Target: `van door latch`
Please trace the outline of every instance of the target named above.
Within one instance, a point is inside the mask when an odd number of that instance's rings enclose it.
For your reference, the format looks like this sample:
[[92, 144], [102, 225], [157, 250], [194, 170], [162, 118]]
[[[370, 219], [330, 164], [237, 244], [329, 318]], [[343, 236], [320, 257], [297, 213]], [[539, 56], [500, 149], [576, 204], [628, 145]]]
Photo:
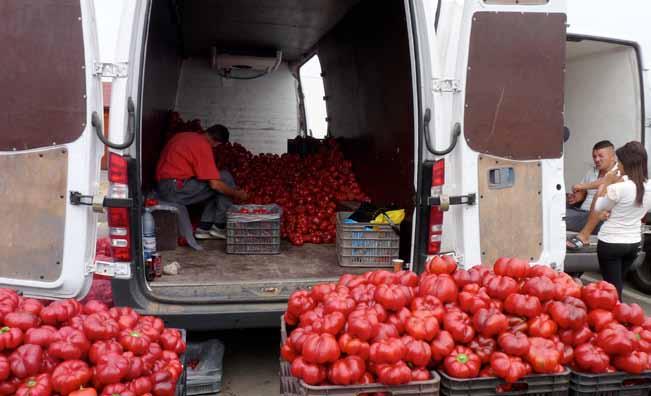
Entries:
[[461, 92], [461, 84], [459, 80], [453, 79], [445, 79], [434, 78], [432, 81], [432, 88], [433, 92], [437, 92], [441, 93], [446, 92], [456, 93]]
[[429, 206], [438, 206], [440, 210], [445, 211], [449, 210], [450, 205], [474, 205], [476, 202], [476, 193], [472, 193], [467, 195], [453, 196], [444, 195], [432, 196], [428, 197], [428, 202]]
[[88, 195], [83, 195], [76, 191], [70, 191], [70, 201], [71, 205], [80, 205], [91, 206], [96, 213], [103, 213], [105, 207], [114, 208], [131, 208], [133, 203], [132, 198], [110, 198], [99, 195], [94, 196]]
[[113, 79], [118, 78], [126, 78], [128, 75], [128, 62], [106, 63], [108, 62], [95, 62], [93, 66], [94, 66], [93, 75], [105, 78], [109, 78]]

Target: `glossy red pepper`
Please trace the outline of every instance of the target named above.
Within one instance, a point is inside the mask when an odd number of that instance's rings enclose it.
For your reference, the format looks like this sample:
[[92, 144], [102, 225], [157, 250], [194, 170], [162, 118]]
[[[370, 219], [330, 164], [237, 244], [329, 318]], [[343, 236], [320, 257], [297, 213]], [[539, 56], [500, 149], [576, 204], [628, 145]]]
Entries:
[[584, 326], [579, 329], [569, 329], [563, 330], [559, 333], [560, 339], [563, 343], [570, 345], [574, 347], [590, 341], [592, 340], [595, 335], [587, 326]]
[[325, 315], [323, 318], [316, 319], [312, 324], [312, 329], [314, 332], [319, 334], [324, 333], [328, 333], [336, 336], [342, 331], [346, 323], [346, 318], [344, 314], [337, 311], [335, 311]]
[[141, 316], [138, 321], [134, 329], [144, 334], [149, 337], [152, 342], [157, 342], [161, 334], [165, 329], [164, 322], [160, 318], [152, 316]]
[[311, 309], [315, 306], [315, 302], [310, 295], [308, 291], [304, 290], [296, 291], [290, 295], [288, 302], [287, 312], [288, 312], [298, 317], [303, 313]]
[[51, 379], [53, 389], [63, 395], [67, 395], [87, 384], [92, 379], [92, 371], [85, 362], [78, 360], [68, 360], [58, 365], [53, 372]]
[[601, 348], [591, 343], [585, 343], [578, 346], [574, 349], [574, 363], [579, 371], [593, 373], [603, 373], [607, 371], [610, 363], [610, 359], [607, 353]]
[[27, 312], [31, 313], [38, 316], [43, 308], [43, 304], [39, 301], [35, 299], [29, 298], [23, 298], [20, 302], [18, 306], [18, 311]]
[[544, 265], [535, 265], [529, 268], [529, 277], [546, 277], [553, 280], [554, 279], [558, 276], [558, 272], [555, 271], [548, 266]]
[[453, 257], [448, 255], [442, 256], [435, 255], [428, 258], [425, 263], [425, 268], [426, 272], [434, 274], [453, 274], [457, 268], [457, 264]]
[[460, 311], [458, 312], [448, 312], [444, 317], [443, 324], [443, 328], [449, 332], [457, 343], [465, 344], [471, 341], [475, 335], [475, 332], [471, 324], [471, 321], [468, 315]]
[[433, 339], [430, 345], [432, 352], [432, 361], [438, 362], [442, 360], [452, 352], [456, 345], [454, 340], [451, 334], [447, 331], [443, 330]]
[[451, 276], [447, 274], [428, 274], [422, 278], [419, 288], [419, 296], [423, 297], [426, 296], [431, 295], [438, 298], [443, 303], [454, 302], [457, 300], [458, 288]]
[[472, 378], [478, 376], [481, 365], [481, 359], [468, 348], [458, 345], [444, 361], [444, 367], [447, 374], [453, 377], [460, 378]]
[[[128, 380], [132, 380], [140, 377], [145, 373], [144, 362], [140, 356], [136, 356], [131, 352], [126, 352], [122, 355], [128, 360], [129, 366], [128, 371], [125, 377]], [[178, 361], [178, 358], [175, 353], [168, 351], [163, 352], [166, 353], [170, 353], [174, 355], [171, 360], [175, 360]]]
[[423, 297], [415, 297], [412, 301], [410, 305], [411, 311], [418, 311], [422, 310], [431, 312], [434, 317], [436, 317], [439, 322], [441, 322], [445, 313], [445, 310], [441, 301], [435, 296], [428, 295]]
[[481, 280], [479, 272], [475, 271], [470, 271], [457, 268], [453, 274], [452, 272], [452, 277], [459, 288], [463, 288], [465, 286], [469, 284], [480, 284]]
[[123, 353], [123, 349], [121, 345], [117, 342], [113, 340], [107, 341], [98, 341], [92, 344], [88, 354], [89, 359], [92, 363], [97, 364], [102, 356], [110, 354], [115, 354], [120, 355]]
[[281, 346], [280, 350], [280, 354], [281, 358], [290, 363], [297, 357], [296, 351], [294, 351], [293, 347], [288, 338]]
[[41, 310], [40, 317], [44, 324], [53, 325], [64, 323], [68, 321], [82, 312], [82, 306], [75, 300], [70, 299], [66, 300], [60, 300], [52, 302]]
[[5, 350], [11, 350], [16, 348], [22, 343], [23, 339], [23, 331], [17, 328], [5, 326], [0, 328], [0, 351]]
[[531, 296], [515, 293], [507, 297], [504, 302], [504, 309], [505, 311], [514, 315], [523, 316], [531, 319], [539, 315], [542, 311], [542, 306], [539, 299], [535, 296]]
[[132, 391], [136, 396], [141, 396], [146, 394], [152, 391], [153, 387], [153, 383], [149, 377], [144, 376], [134, 379], [127, 384], [128, 389]]
[[555, 299], [561, 301], [568, 297], [581, 298], [582, 285], [576, 281], [569, 275], [565, 273], [561, 272], [557, 276], [554, 280], [555, 288]]
[[83, 323], [84, 332], [90, 341], [102, 340], [109, 340], [117, 337], [120, 331], [120, 328], [116, 320], [111, 317], [108, 312], [97, 312], [89, 315]]
[[504, 276], [508, 276], [512, 278], [524, 278], [528, 276], [530, 268], [529, 267], [529, 263], [527, 261], [516, 258], [506, 258], [502, 257], [497, 259], [493, 267], [493, 271], [498, 275]]
[[521, 332], [526, 333], [528, 332], [528, 321], [526, 317], [515, 316], [511, 315], [507, 315], [508, 328], [508, 332], [515, 333]]
[[529, 335], [536, 337], [550, 338], [556, 334], [558, 329], [556, 322], [552, 320], [550, 316], [546, 314], [542, 314], [530, 319], [528, 322]]
[[[100, 396], [135, 396], [135, 393], [131, 390], [129, 388], [126, 384], [120, 383], [116, 383], [114, 384], [110, 384], [104, 387], [102, 392]], [[171, 394], [168, 388], [166, 391], [160, 393], [160, 396], [174, 396], [174, 392], [172, 390]]]
[[490, 338], [479, 335], [474, 339], [470, 342], [469, 346], [472, 351], [479, 357], [483, 364], [490, 362], [491, 355], [495, 352], [497, 344], [493, 338]]
[[498, 343], [501, 349], [506, 353], [510, 355], [517, 356], [526, 356], [529, 350], [530, 346], [530, 342], [528, 338], [525, 334], [519, 332], [517, 333], [505, 333], [499, 336]]
[[84, 304], [82, 309], [84, 314], [89, 315], [99, 312], [108, 312], [109, 310], [109, 306], [104, 303], [98, 300], [93, 300], [88, 301]]
[[302, 351], [303, 358], [308, 362], [318, 364], [332, 363], [338, 359], [340, 355], [340, 351], [338, 343], [334, 336], [326, 333], [327, 334], [312, 334], [307, 336], [303, 344]]
[[616, 288], [610, 283], [603, 281], [598, 281], [584, 286], [581, 291], [581, 298], [591, 310], [594, 309], [602, 309], [610, 311], [615, 307], [619, 300]]
[[361, 378], [365, 372], [366, 368], [365, 361], [358, 356], [349, 356], [335, 361], [328, 371], [328, 377], [331, 382], [336, 385], [349, 385], [357, 383]]
[[414, 287], [418, 286], [419, 279], [417, 274], [411, 271], [403, 270], [396, 273], [396, 278], [398, 279], [398, 283], [402, 285], [410, 287]]
[[615, 306], [613, 312], [614, 318], [621, 323], [625, 325], [640, 326], [644, 323], [644, 312], [640, 306], [636, 303], [628, 304], [624, 303], [620, 303]]
[[42, 363], [41, 368], [41, 373], [46, 373], [51, 374], [61, 361], [58, 359], [48, 354], [47, 351], [43, 351]]
[[19, 387], [23, 383], [18, 377], [13, 377], [9, 379], [0, 382], [0, 395], [5, 396], [15, 395]]
[[8, 359], [4, 355], [0, 355], [0, 382], [4, 381], [8, 378], [11, 373], [10, 363]]
[[506, 316], [498, 310], [494, 309], [480, 308], [473, 316], [472, 320], [475, 330], [484, 337], [493, 337], [503, 333], [508, 329], [508, 322]]
[[[315, 334], [311, 330], [307, 330], [303, 328], [298, 328], [291, 332], [288, 339], [292, 346], [294, 350], [298, 355], [302, 353], [303, 344], [308, 335]], [[150, 348], [151, 350], [151, 345]]]
[[437, 335], [440, 330], [438, 321], [430, 311], [414, 311], [411, 316], [407, 318], [404, 327], [407, 334], [418, 340], [430, 341]]
[[392, 364], [402, 360], [407, 352], [407, 349], [400, 338], [391, 337], [391, 338], [384, 339], [370, 345], [369, 360], [376, 364], [380, 364], [385, 363]]
[[40, 372], [42, 366], [43, 352], [42, 348], [39, 346], [30, 344], [26, 344], [17, 348], [9, 357], [9, 359], [11, 370], [14, 376], [22, 379], [36, 375]]
[[608, 324], [613, 322], [615, 320], [613, 312], [602, 309], [596, 309], [589, 312], [588, 317], [588, 323], [594, 331], [598, 332], [605, 328]]
[[361, 284], [351, 289], [351, 297], [358, 303], [362, 302], [366, 302], [373, 301], [375, 293], [376, 286], [372, 284]]
[[380, 383], [387, 385], [398, 385], [405, 384], [411, 381], [412, 375], [411, 370], [403, 361], [399, 361], [392, 364], [382, 364], [378, 365], [377, 370], [377, 378]]
[[91, 345], [89, 341], [82, 331], [67, 326], [59, 329], [57, 332], [56, 340], [48, 347], [48, 353], [52, 356], [64, 360], [74, 360], [83, 358], [89, 350]]
[[319, 385], [325, 380], [327, 376], [327, 372], [324, 366], [307, 362], [304, 358], [299, 356], [294, 361], [291, 366], [291, 374], [295, 377], [300, 378], [309, 385]]
[[32, 344], [39, 345], [43, 347], [46, 347], [57, 339], [57, 330], [54, 326], [45, 325], [37, 328], [32, 328], [28, 329], [24, 335], [24, 342], [27, 344]]
[[[466, 287], [458, 294], [458, 301], [460, 309], [471, 315], [475, 313], [482, 308], [489, 308], [491, 304], [491, 299], [485, 291], [485, 288], [473, 287]], [[469, 286], [477, 286], [479, 285], [473, 284]], [[475, 291], [470, 289], [478, 289]]]
[[618, 369], [630, 373], [635, 374], [639, 374], [649, 369], [649, 357], [647, 353], [642, 351], [634, 351], [631, 353], [626, 355], [622, 355], [613, 357], [613, 365]]
[[353, 338], [350, 334], [344, 333], [346, 334], [341, 335], [338, 341], [339, 346], [341, 352], [346, 354], [350, 356], [358, 356], [367, 361], [369, 355], [370, 349], [370, 345], [366, 342], [356, 338]]
[[16, 392], [16, 396], [50, 396], [52, 391], [52, 386], [49, 374], [40, 374], [40, 375], [28, 378], [19, 387]]
[[327, 313], [336, 312], [340, 312], [347, 316], [349, 314], [354, 310], [356, 305], [356, 301], [352, 297], [348, 295], [344, 295], [333, 292], [325, 297], [324, 304], [324, 311], [327, 315]]
[[396, 284], [386, 285], [388, 284], [380, 284], [375, 290], [375, 300], [388, 310], [397, 311], [406, 306], [411, 302], [411, 297], [407, 286]]
[[543, 303], [549, 300], [554, 299], [555, 295], [555, 285], [551, 279], [545, 276], [538, 276], [527, 279], [522, 288], [522, 293], [528, 295], [535, 296]]
[[97, 396], [97, 391], [93, 388], [81, 388], [69, 394], [69, 396]]
[[636, 337], [632, 332], [622, 326], [620, 327], [611, 326], [604, 329], [598, 333], [596, 341], [597, 345], [610, 355], [625, 355], [629, 354], [633, 351], [636, 344]]
[[554, 320], [561, 329], [581, 329], [587, 322], [587, 311], [584, 303], [579, 299], [572, 297], [567, 297], [562, 301], [554, 301], [547, 307], [548, 313]]
[[538, 373], [553, 373], [559, 371], [561, 358], [560, 354], [556, 348], [554, 342], [541, 337], [532, 337], [529, 339], [530, 345], [529, 350], [526, 356], [534, 371]]
[[528, 370], [525, 361], [524, 363], [520, 357], [513, 357], [501, 352], [495, 352], [490, 359], [490, 366], [494, 374], [510, 383], [515, 383], [528, 374]]
[[405, 326], [407, 321], [412, 315], [411, 311], [407, 308], [403, 307], [403, 308], [396, 312], [389, 314], [387, 318], [386, 323], [393, 325], [398, 331], [401, 334], [405, 332]]
[[120, 334], [119, 341], [124, 349], [132, 352], [138, 356], [144, 355], [148, 350], [151, 342], [149, 338], [143, 334], [136, 330], [128, 330], [124, 329]]
[[648, 354], [651, 353], [651, 331], [647, 330], [640, 326], [635, 326], [631, 330], [635, 336], [636, 343], [635, 344], [635, 349], [645, 352]]
[[406, 349], [406, 352], [403, 358], [404, 362], [410, 363], [417, 367], [422, 367], [427, 366], [430, 362], [432, 353], [430, 345], [426, 342], [421, 340], [414, 339], [410, 337], [406, 340], [404, 336], [402, 339]]
[[169, 350], [181, 355], [186, 349], [186, 344], [183, 340], [181, 333], [176, 329], [166, 328], [161, 334], [159, 341], [164, 350]]
[[411, 381], [426, 381], [431, 379], [431, 376], [430, 371], [425, 368], [416, 368], [411, 371]]
[[11, 312], [4, 316], [3, 320], [5, 325], [11, 327], [19, 328], [24, 332], [32, 328], [38, 327], [40, 324], [40, 318], [36, 315], [32, 313], [28, 312]]
[[113, 319], [117, 321], [121, 329], [130, 329], [134, 327], [137, 323], [140, 317], [141, 316], [130, 307], [114, 307], [109, 309], [109, 314]]
[[372, 332], [372, 337], [371, 342], [377, 342], [384, 339], [393, 338], [399, 337], [399, 332], [396, 327], [392, 324], [388, 323], [378, 323], [373, 325]]
[[112, 353], [110, 354], [101, 356], [94, 370], [93, 382], [97, 385], [105, 385], [118, 383], [127, 376], [129, 369], [129, 362], [124, 356]]
[[510, 295], [518, 292], [519, 286], [517, 282], [513, 278], [496, 275], [495, 276], [489, 277], [484, 285], [486, 289], [486, 293], [492, 298], [494, 298], [503, 301]]

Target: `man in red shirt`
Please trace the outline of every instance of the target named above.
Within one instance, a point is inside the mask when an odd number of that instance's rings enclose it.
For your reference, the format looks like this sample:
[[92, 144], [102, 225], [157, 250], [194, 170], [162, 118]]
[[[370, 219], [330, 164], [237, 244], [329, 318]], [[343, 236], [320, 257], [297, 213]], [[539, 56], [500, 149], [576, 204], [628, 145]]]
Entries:
[[181, 132], [174, 135], [167, 143], [163, 149], [157, 165], [156, 178], [161, 199], [184, 205], [188, 205], [201, 202], [207, 202], [201, 217], [201, 222], [195, 233], [195, 239], [226, 239], [224, 230], [226, 221], [226, 211], [232, 204], [232, 198], [243, 200], [247, 198], [246, 192], [237, 188], [229, 171], [217, 169], [213, 152], [213, 148], [229, 141], [229, 132], [227, 128], [221, 125], [214, 125], [203, 133], [193, 132]]

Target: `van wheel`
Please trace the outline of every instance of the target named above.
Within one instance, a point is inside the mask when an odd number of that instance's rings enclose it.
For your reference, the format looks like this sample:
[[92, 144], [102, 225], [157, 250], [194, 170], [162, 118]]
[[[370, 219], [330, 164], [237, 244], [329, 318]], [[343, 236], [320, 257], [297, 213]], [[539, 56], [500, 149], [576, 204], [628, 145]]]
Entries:
[[651, 294], [651, 262], [647, 259], [640, 265], [629, 273], [630, 278], [633, 282], [637, 289], [642, 292], [647, 294]]

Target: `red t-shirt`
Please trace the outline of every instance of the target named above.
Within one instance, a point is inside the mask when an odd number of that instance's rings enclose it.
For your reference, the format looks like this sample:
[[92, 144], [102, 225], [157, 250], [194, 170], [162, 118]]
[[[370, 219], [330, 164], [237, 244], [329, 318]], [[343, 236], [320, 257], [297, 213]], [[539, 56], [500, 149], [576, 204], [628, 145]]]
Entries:
[[194, 178], [201, 180], [214, 180], [219, 179], [219, 172], [216, 166], [212, 147], [205, 135], [194, 132], [182, 132], [176, 134], [171, 138], [162, 151], [157, 165], [156, 174], [156, 180], [159, 181], [163, 179], [179, 179], [183, 180]]

